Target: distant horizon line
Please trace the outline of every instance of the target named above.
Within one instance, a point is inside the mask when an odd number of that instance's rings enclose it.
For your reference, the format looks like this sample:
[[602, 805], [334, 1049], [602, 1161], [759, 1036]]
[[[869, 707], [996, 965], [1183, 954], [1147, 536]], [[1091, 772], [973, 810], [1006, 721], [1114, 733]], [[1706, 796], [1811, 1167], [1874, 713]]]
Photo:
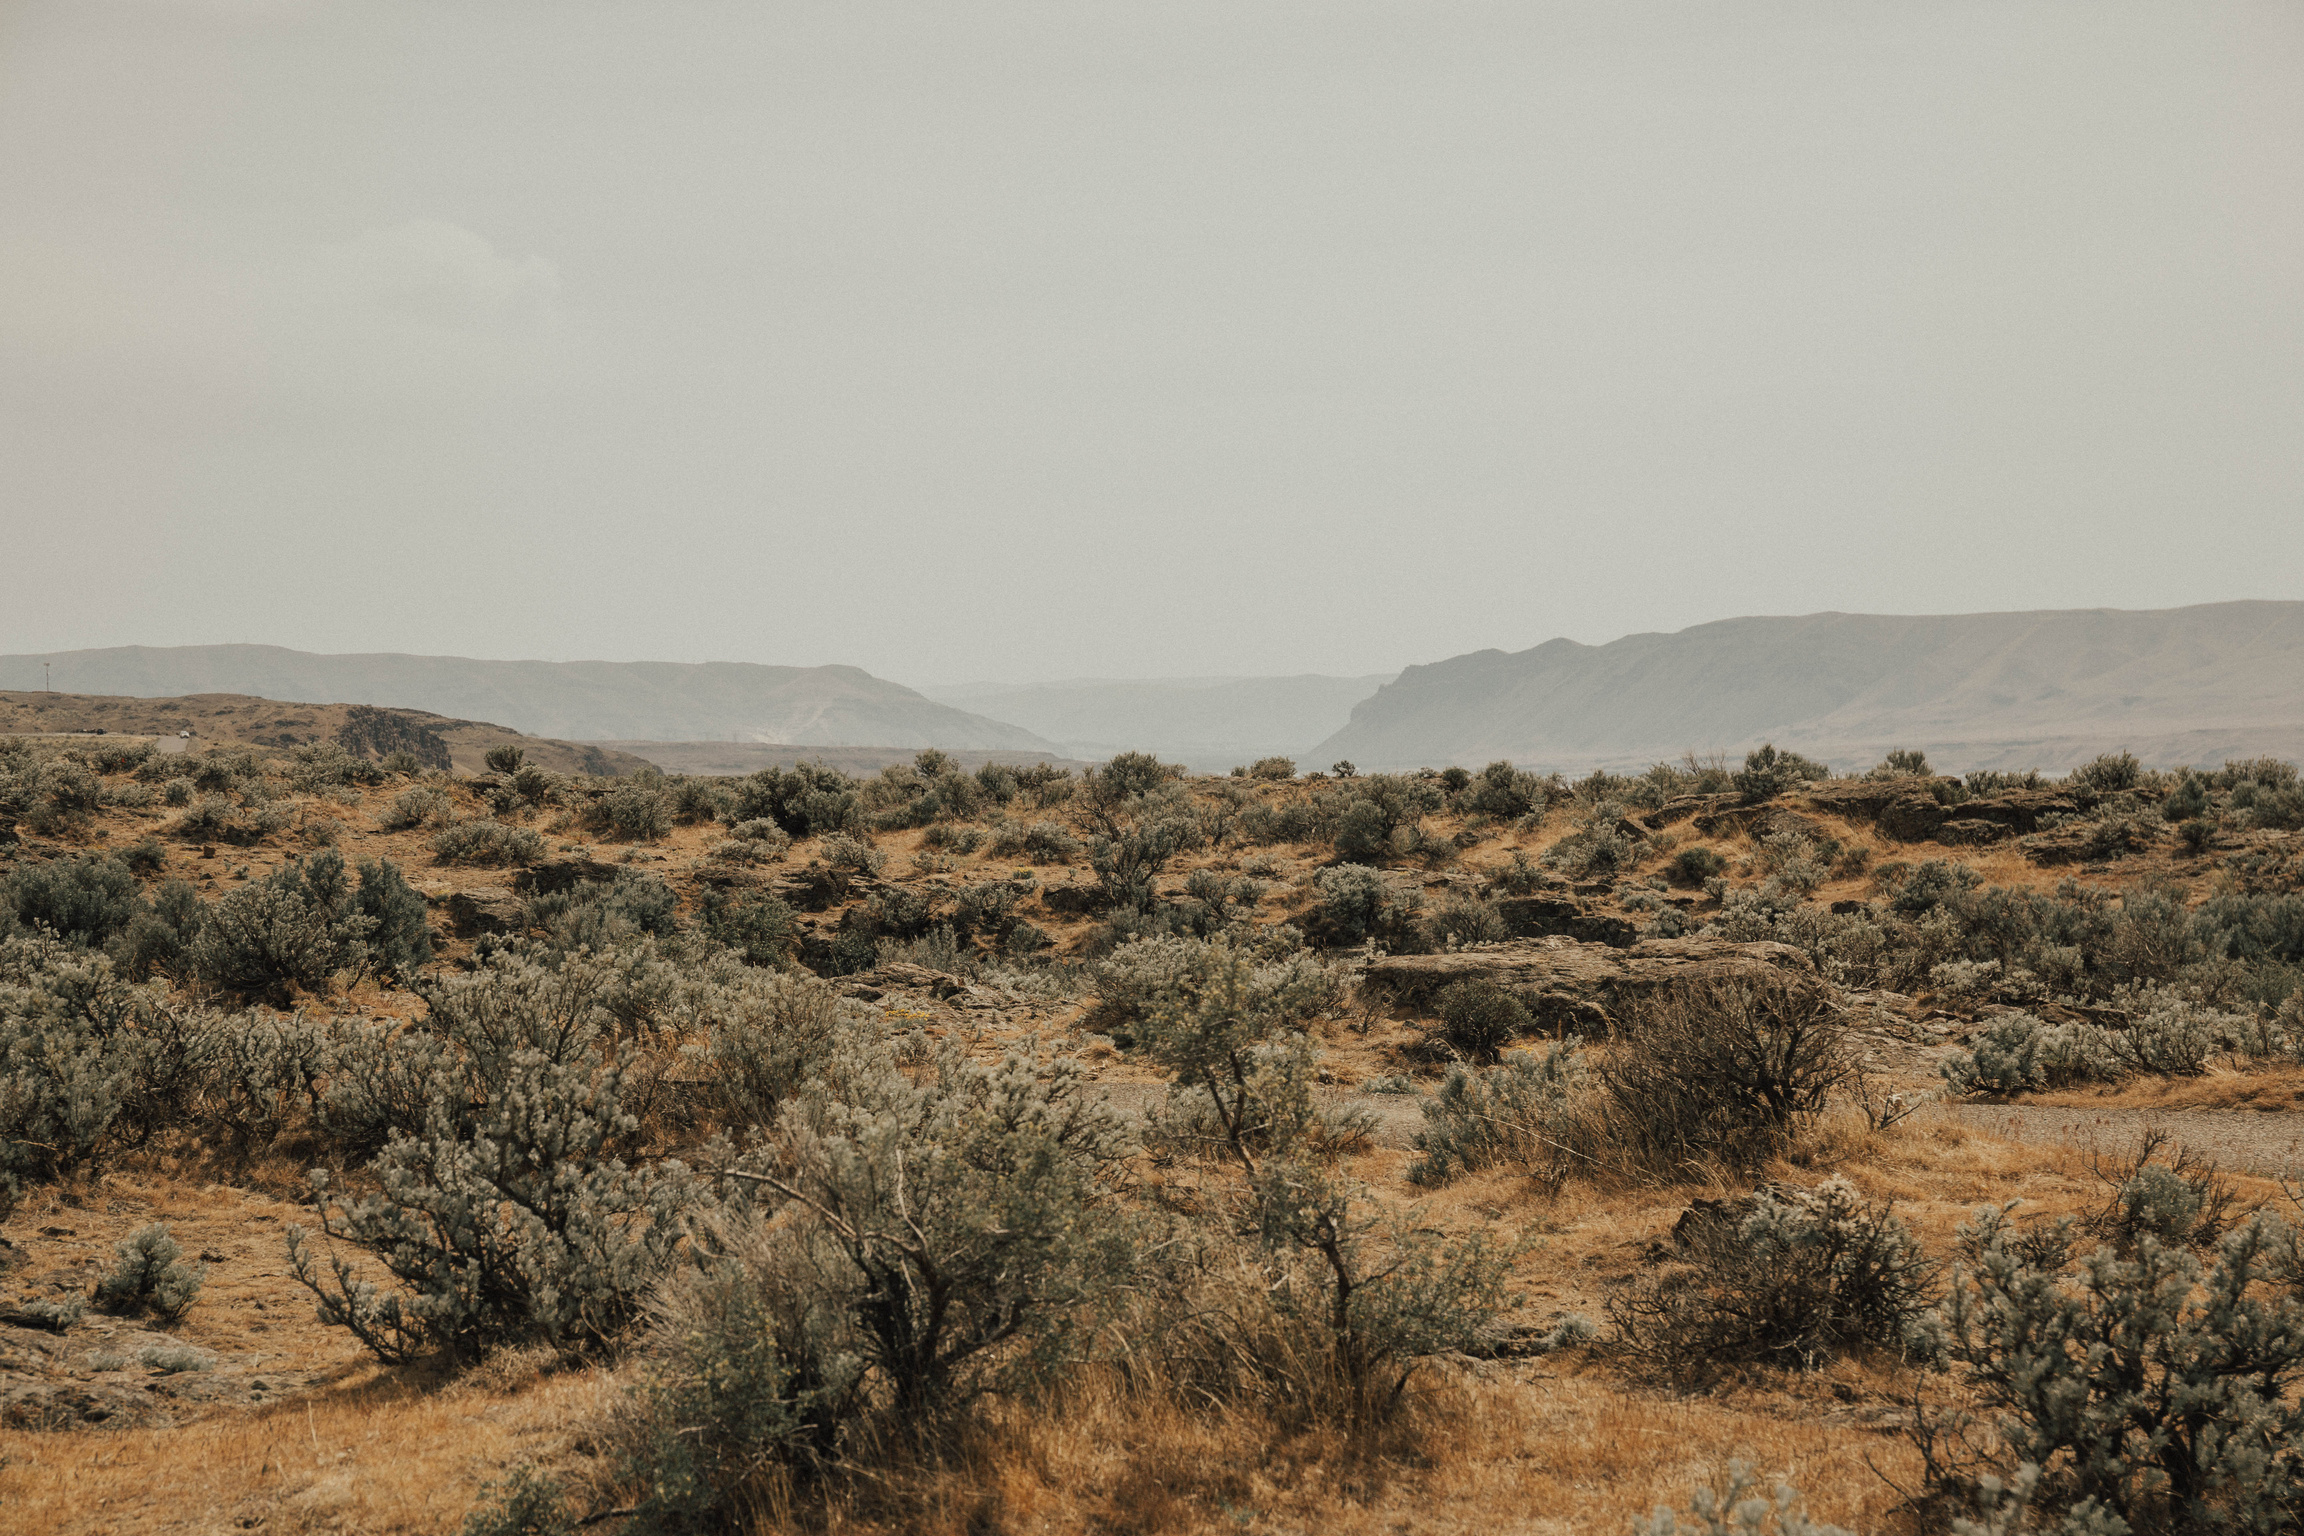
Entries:
[[1142, 676], [1074, 676], [1035, 678], [970, 678], [958, 681], [910, 681], [851, 662], [769, 662], [727, 659], [671, 660], [658, 657], [607, 657], [481, 656], [458, 653], [393, 650], [327, 651], [263, 641], [195, 641], [160, 644], [138, 642], [0, 653], [0, 661], [54, 661], [73, 656], [108, 652], [254, 649], [325, 659], [389, 658], [428, 661], [478, 662], [502, 665], [593, 666], [752, 667], [794, 671], [843, 670], [856, 672], [914, 690], [1018, 689], [1124, 685], [1213, 686], [1236, 682], [1318, 678], [1344, 681], [1395, 679], [1411, 668], [1479, 654], [1517, 655], [1560, 642], [1593, 649], [1649, 636], [1670, 637], [1721, 624], [1837, 618], [1900, 619], [1949, 619], [2091, 614], [2167, 614], [2206, 609], [2251, 606], [2304, 606], [2304, 598], [2247, 597], [2155, 607], [2093, 606], [1967, 610], [1944, 612], [1879, 612], [1845, 609], [1820, 609], [1803, 613], [1735, 614], [1692, 622], [1677, 629], [1628, 629], [1605, 640], [1587, 641], [1560, 634], [1515, 649], [1501, 644], [1476, 647], [1432, 659], [1365, 671], [1306, 670]]

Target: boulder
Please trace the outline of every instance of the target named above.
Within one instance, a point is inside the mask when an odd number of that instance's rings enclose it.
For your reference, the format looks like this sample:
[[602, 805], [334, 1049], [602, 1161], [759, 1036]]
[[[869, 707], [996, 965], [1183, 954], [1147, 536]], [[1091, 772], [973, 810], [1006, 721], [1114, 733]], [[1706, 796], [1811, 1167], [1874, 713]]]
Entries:
[[1948, 790], [1960, 781], [1950, 777], [1902, 777], [1875, 780], [1855, 779], [1833, 781], [1802, 791], [1805, 801], [1815, 809], [1850, 821], [1875, 822], [1891, 806], [1915, 795], [1933, 801], [1940, 786]]
[[1653, 832], [1700, 815], [1711, 814], [1739, 804], [1742, 796], [1732, 793], [1675, 797], [1658, 809], [1647, 813], [1639, 819], [1646, 829]]
[[1596, 1033], [1609, 1031], [1625, 1007], [1649, 992], [1681, 982], [1789, 975], [1814, 980], [1815, 966], [1804, 951], [1774, 942], [1743, 943], [1697, 938], [1643, 941], [1622, 948], [1560, 936], [1485, 945], [1443, 954], [1385, 956], [1370, 962], [1363, 974], [1363, 984], [1409, 1010], [1428, 1011], [1440, 990], [1459, 980], [1486, 980], [1509, 989], [1528, 1007], [1541, 1028]]
[[2032, 863], [2045, 866], [2111, 861], [2148, 850], [2156, 839], [2148, 829], [2133, 820], [2103, 821], [2081, 819], [2020, 839], [2024, 854]]
[[2015, 834], [2015, 829], [2005, 824], [1981, 818], [1953, 817], [1944, 821], [1936, 830], [1935, 840], [1946, 845], [1986, 845], [2006, 840]]
[[2040, 819], [2051, 814], [2078, 816], [2082, 808], [2071, 796], [2055, 790], [2018, 790], [1967, 801], [1952, 808], [1952, 815], [1961, 820], [1989, 822], [2019, 834], [2030, 834], [2038, 831]]
[[1771, 803], [1740, 805], [1695, 816], [1692, 824], [1699, 833], [1714, 837], [1727, 837], [1742, 834], [1758, 839], [1784, 832], [1813, 838], [1821, 835], [1823, 828], [1812, 819], [1782, 805]]
[[450, 918], [457, 935], [468, 937], [483, 934], [519, 934], [526, 929], [526, 907], [522, 898], [509, 888], [481, 885], [453, 893], [447, 902]]
[[1934, 838], [1951, 813], [1928, 792], [1905, 792], [1881, 807], [1874, 824], [1882, 836], [1901, 842], [1920, 842]]

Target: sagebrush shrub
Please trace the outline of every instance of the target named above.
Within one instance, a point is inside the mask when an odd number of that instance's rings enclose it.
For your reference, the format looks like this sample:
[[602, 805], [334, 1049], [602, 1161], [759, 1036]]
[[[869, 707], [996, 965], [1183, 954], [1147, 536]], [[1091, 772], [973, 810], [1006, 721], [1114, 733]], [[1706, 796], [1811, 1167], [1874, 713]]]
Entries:
[[1930, 1300], [1936, 1269], [1889, 1205], [1868, 1203], [1846, 1180], [1835, 1178], [1811, 1189], [1768, 1188], [1755, 1193], [1746, 1210], [1685, 1219], [1675, 1234], [1683, 1255], [1652, 1270], [1609, 1299], [1607, 1310], [1625, 1354], [1663, 1376], [1698, 1381], [1734, 1365], [1767, 1365], [1812, 1369], [1832, 1357], [1866, 1345], [1894, 1350], [1929, 1347], [1919, 1326]]
[[1513, 822], [1540, 811], [1548, 804], [1548, 791], [1544, 781], [1533, 774], [1518, 770], [1508, 761], [1491, 762], [1476, 775], [1468, 777], [1458, 802], [1459, 808], [1467, 813]]
[[1082, 1026], [1130, 1043], [1155, 1010], [1175, 1009], [1206, 990], [1220, 972], [1245, 1008], [1275, 1018], [1277, 1028], [1300, 1029], [1339, 1000], [1342, 982], [1335, 972], [1308, 953], [1258, 954], [1227, 941], [1168, 936], [1137, 940], [1123, 945], [1089, 971], [1095, 998]]
[[826, 1301], [848, 1351], [871, 1367], [889, 1427], [911, 1437], [939, 1428], [953, 1410], [987, 1391], [1021, 1389], [1058, 1364], [1074, 1322], [1124, 1281], [1136, 1258], [1128, 1223], [1109, 1197], [1127, 1141], [1118, 1121], [1093, 1097], [1077, 1064], [1013, 1050], [997, 1064], [973, 1063], [953, 1047], [939, 1054], [926, 1081], [914, 1083], [884, 1054], [854, 1062], [838, 1095], [803, 1099], [785, 1112], [780, 1142], [744, 1168], [746, 1179], [787, 1200], [782, 1248], [798, 1269], [797, 1282]]
[[1487, 980], [1471, 979], [1450, 983], [1434, 1000], [1434, 1009], [1440, 1020], [1440, 1037], [1451, 1049], [1471, 1061], [1484, 1064], [1495, 1061], [1504, 1047], [1533, 1025], [1527, 1009], [1509, 989]]
[[1510, 936], [1500, 911], [1493, 902], [1482, 897], [1459, 892], [1448, 896], [1433, 913], [1429, 922], [1430, 936], [1436, 947], [1464, 946], [1499, 941]]
[[658, 841], [669, 833], [676, 819], [676, 798], [658, 776], [636, 775], [632, 781], [623, 782], [591, 801], [582, 818], [586, 827], [594, 832], [633, 841]]
[[1685, 848], [1675, 855], [1668, 868], [1668, 876], [1682, 885], [1701, 886], [1707, 881], [1726, 873], [1727, 861], [1718, 851], [1710, 847], [1698, 845]]
[[1012, 822], [1003, 822], [993, 831], [990, 850], [995, 856], [1006, 858], [1023, 858], [1035, 864], [1065, 864], [1079, 857], [1083, 846], [1079, 838], [1060, 823], [1048, 820], [1038, 820], [1027, 824]]
[[841, 772], [818, 763], [802, 763], [790, 769], [768, 768], [734, 784], [734, 798], [727, 819], [737, 823], [763, 818], [772, 820], [795, 840], [859, 827], [861, 814], [856, 783]]
[[481, 818], [450, 823], [432, 837], [430, 848], [440, 863], [481, 866], [530, 865], [542, 861], [548, 851], [542, 837], [533, 829], [509, 825], [492, 819]]
[[750, 965], [781, 969], [792, 964], [798, 951], [800, 935], [796, 912], [780, 898], [764, 893], [752, 897], [714, 890], [706, 892], [701, 909], [702, 928], [709, 938], [732, 949]]
[[334, 1195], [326, 1173], [312, 1175], [319, 1233], [367, 1248], [412, 1294], [406, 1297], [367, 1281], [333, 1252], [322, 1258], [302, 1226], [289, 1231], [295, 1276], [318, 1297], [322, 1321], [348, 1329], [382, 1359], [402, 1360], [433, 1350], [467, 1360], [501, 1343], [532, 1341], [575, 1352], [604, 1346], [623, 1330], [673, 1258], [702, 1194], [694, 1178], [677, 1162], [629, 1164], [639, 1125], [624, 1103], [634, 1056], [616, 1037], [607, 998], [618, 978], [613, 958], [572, 957], [555, 966], [500, 952], [470, 976], [444, 980], [425, 989], [430, 1014], [421, 1029], [348, 1024], [336, 1047], [325, 1114], [357, 1140], [385, 1141], [369, 1168], [377, 1192], [347, 1203]]
[[455, 819], [455, 804], [446, 792], [431, 786], [414, 786], [396, 795], [378, 816], [379, 826], [388, 831], [404, 830], [429, 825], [444, 825]]
[[2042, 1253], [2003, 1208], [1986, 1207], [1961, 1229], [1960, 1265], [1938, 1318], [1943, 1350], [1977, 1409], [1924, 1410], [1911, 1434], [1923, 1457], [1928, 1490], [1944, 1507], [1975, 1514], [1997, 1505], [2011, 1480], [2024, 1486], [2024, 1502], [2067, 1521], [2062, 1530], [2293, 1533], [2304, 1482], [2304, 1307], [2284, 1283], [2297, 1244], [2293, 1231], [2266, 1211], [2224, 1236], [2208, 1267], [2184, 1248], [2144, 1236], [2129, 1259], [2103, 1247], [2071, 1266], [2059, 1244]]
[[1748, 1461], [1730, 1460], [1723, 1485], [1716, 1488], [1710, 1478], [1694, 1486], [1687, 1510], [1678, 1512], [1660, 1504], [1649, 1518], [1632, 1521], [1633, 1536], [1760, 1536], [1856, 1536], [1852, 1531], [1813, 1520], [1805, 1513], [1802, 1496], [1789, 1482], [1778, 1481], [1771, 1494], [1762, 1492], [1756, 1469]]
[[850, 875], [878, 876], [885, 868], [886, 856], [867, 841], [844, 834], [834, 834], [823, 839], [822, 850], [825, 865], [837, 874]]
[[2006, 1093], [2066, 1087], [2089, 1081], [2118, 1081], [2129, 1075], [2129, 1070], [2109, 1046], [2106, 1031], [2085, 1022], [2049, 1024], [2028, 1013], [2003, 1013], [1988, 1021], [1966, 1050], [1953, 1053], [1938, 1067], [1941, 1075], [1957, 1094]]
[[1373, 941], [1395, 949], [1413, 948], [1422, 901], [1421, 892], [1370, 866], [1345, 863], [1315, 872], [1312, 883], [1319, 902], [1310, 919], [1310, 932], [1322, 942], [1338, 946]]
[[2072, 783], [2099, 794], [2110, 794], [2136, 787], [2142, 776], [2142, 766], [2133, 753], [2125, 752], [2102, 754], [2072, 771], [2069, 777]]
[[1549, 1122], [1589, 1083], [1589, 1071], [1579, 1045], [1556, 1041], [1543, 1050], [1512, 1053], [1495, 1067], [1477, 1070], [1452, 1065], [1436, 1094], [1422, 1106], [1425, 1124], [1410, 1143], [1422, 1155], [1409, 1166], [1407, 1177], [1417, 1185], [1440, 1185], [1457, 1175], [1509, 1160], [1525, 1161], [1540, 1178], [1552, 1172], [1552, 1151], [1560, 1145]]
[[177, 1321], [196, 1301], [206, 1276], [202, 1265], [181, 1263], [181, 1250], [164, 1223], [150, 1224], [115, 1245], [116, 1264], [97, 1281], [92, 1298], [98, 1309], [117, 1315], [130, 1316], [148, 1312], [165, 1323]]
[[1829, 769], [1795, 752], [1777, 749], [1771, 742], [1747, 754], [1743, 768], [1733, 776], [1734, 786], [1748, 804], [1770, 799], [1799, 784], [1829, 778]]
[[[235, 890], [211, 906], [206, 923], [188, 948], [187, 964], [204, 984], [234, 995], [285, 1003], [292, 988], [318, 989], [336, 971], [366, 961], [368, 941], [383, 924], [383, 916], [366, 911], [344, 877], [343, 857], [330, 848], [307, 860], [285, 863], [264, 879]], [[398, 902], [379, 892], [379, 905]]]
[[1661, 1171], [1712, 1162], [1749, 1168], [1781, 1147], [1800, 1124], [1822, 1112], [1830, 1095], [1856, 1071], [1841, 1015], [1821, 989], [1796, 977], [1768, 977], [1682, 984], [1659, 990], [1629, 1009], [1622, 1038], [1596, 1069], [1610, 1108], [1610, 1127], [1620, 1152]]
[[0, 941], [0, 1205], [24, 1182], [60, 1176], [97, 1160], [111, 1143], [121, 1114], [141, 1088], [165, 1000], [157, 988], [129, 986], [107, 959], [45, 938]]
[[0, 934], [11, 925], [28, 930], [44, 930], [77, 947], [102, 947], [127, 930], [146, 906], [136, 875], [116, 857], [77, 857], [19, 866], [0, 878]]

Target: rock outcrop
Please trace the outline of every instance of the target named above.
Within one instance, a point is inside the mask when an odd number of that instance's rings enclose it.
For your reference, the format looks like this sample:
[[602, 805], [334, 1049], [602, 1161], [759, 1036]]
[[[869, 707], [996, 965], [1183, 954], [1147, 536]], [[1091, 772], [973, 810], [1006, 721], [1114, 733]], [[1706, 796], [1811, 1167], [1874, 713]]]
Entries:
[[1741, 943], [1699, 938], [1642, 941], [1623, 948], [1558, 936], [1488, 945], [1441, 954], [1385, 956], [1370, 962], [1362, 976], [1365, 985], [1407, 1009], [1427, 1011], [1442, 988], [1460, 980], [1486, 980], [1509, 989], [1528, 1007], [1540, 1028], [1606, 1033], [1628, 1005], [1657, 989], [1681, 982], [1790, 975], [1813, 980], [1816, 968], [1803, 950], [1773, 942]]
[[484, 934], [506, 935], [525, 932], [526, 907], [522, 898], [510, 889], [494, 886], [480, 886], [453, 893], [447, 903], [450, 918], [457, 935], [468, 937]]

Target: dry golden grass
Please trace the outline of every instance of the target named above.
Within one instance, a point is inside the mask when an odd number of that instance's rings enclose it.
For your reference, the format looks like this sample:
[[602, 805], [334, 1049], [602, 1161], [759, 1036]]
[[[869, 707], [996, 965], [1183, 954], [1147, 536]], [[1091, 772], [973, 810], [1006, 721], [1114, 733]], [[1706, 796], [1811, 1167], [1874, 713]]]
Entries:
[[2250, 1110], [2261, 1112], [2293, 1112], [2304, 1105], [2304, 1065], [2271, 1063], [2243, 1070], [2220, 1065], [2195, 1078], [2140, 1077], [2097, 1089], [2070, 1089], [2022, 1095], [2022, 1103], [2090, 1109], [2117, 1108], [2147, 1110]]

